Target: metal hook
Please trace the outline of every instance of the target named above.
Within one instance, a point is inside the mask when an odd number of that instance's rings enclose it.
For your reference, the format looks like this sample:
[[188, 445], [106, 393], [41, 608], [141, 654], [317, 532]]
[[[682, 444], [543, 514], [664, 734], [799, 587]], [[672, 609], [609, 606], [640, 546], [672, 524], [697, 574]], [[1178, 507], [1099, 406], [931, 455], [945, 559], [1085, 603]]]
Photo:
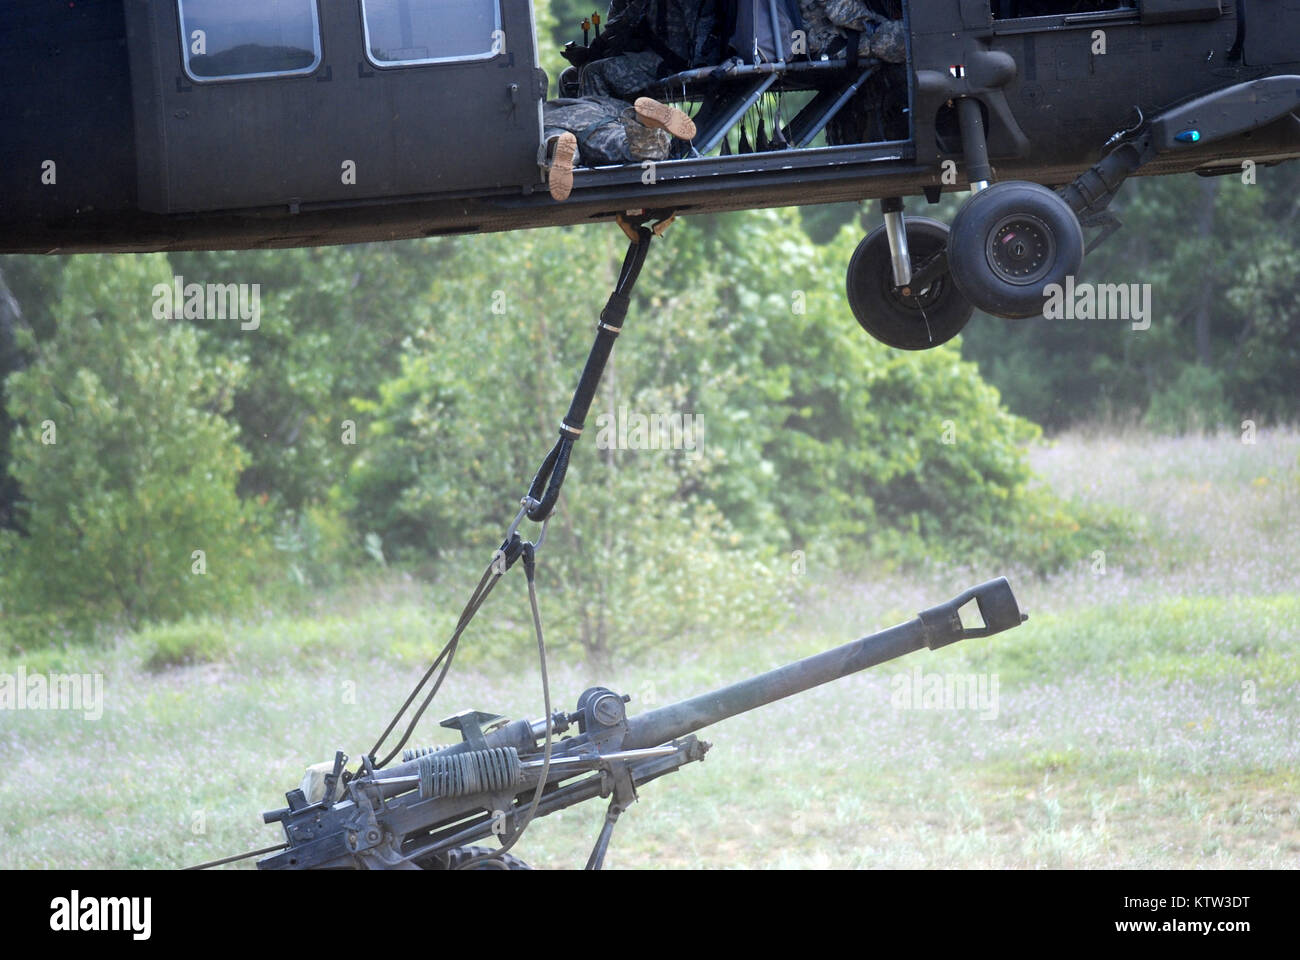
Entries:
[[[521, 507], [505, 534], [505, 541], [508, 542], [512, 539], [525, 516], [530, 511], [536, 508], [541, 502], [525, 495], [520, 501]], [[543, 524], [543, 532], [545, 528], [545, 521]]]
[[1138, 116], [1137, 122], [1130, 128], [1121, 130], [1113, 134], [1103, 145], [1103, 150], [1138, 130], [1144, 124], [1144, 116], [1140, 106], [1136, 105], [1134, 107]]

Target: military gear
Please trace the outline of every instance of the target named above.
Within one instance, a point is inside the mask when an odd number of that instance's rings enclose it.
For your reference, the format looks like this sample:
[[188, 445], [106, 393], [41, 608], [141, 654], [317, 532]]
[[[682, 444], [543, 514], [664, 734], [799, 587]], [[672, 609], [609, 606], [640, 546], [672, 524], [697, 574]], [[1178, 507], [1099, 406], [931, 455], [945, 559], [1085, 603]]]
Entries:
[[901, 20], [891, 20], [871, 10], [863, 0], [799, 0], [807, 44], [807, 52], [810, 57], [868, 55], [887, 62], [904, 62], [906, 58], [905, 33]]
[[826, 129], [828, 145], [855, 144], [874, 141], [907, 139], [909, 132], [909, 110], [908, 81], [904, 65], [891, 63], [879, 70], [831, 120]]
[[801, 0], [802, 29], [804, 33], [803, 49], [799, 51], [814, 59], [831, 52], [832, 48], [843, 36], [835, 24], [831, 22], [825, 9], [825, 0]]
[[674, 72], [698, 66], [716, 63], [720, 58], [721, 47], [716, 35], [715, 0], [613, 0], [604, 30], [589, 46], [565, 48], [564, 56], [580, 69], [580, 91], [583, 96], [608, 96], [632, 99], [651, 89], [655, 80]]
[[647, 50], [638, 52], [630, 52], [588, 63], [579, 69], [579, 91], [581, 96], [610, 97], [633, 99], [649, 89], [660, 75], [665, 61], [656, 51]]
[[872, 11], [863, 0], [817, 0], [829, 21], [840, 27], [861, 32], [870, 24], [878, 24], [884, 22], [886, 18]]
[[881, 25], [871, 37], [871, 55], [882, 61], [893, 63], [904, 63], [906, 59], [906, 34], [902, 20], [891, 20]]
[[579, 83], [579, 72], [577, 67], [569, 66], [562, 71], [557, 82], [557, 89], [559, 98], [576, 98], [580, 96]]
[[635, 160], [662, 160], [668, 157], [672, 147], [672, 135], [667, 129], [646, 125], [634, 109], [623, 113], [620, 117], [620, 122], [625, 132], [628, 154]]
[[[992, 636], [1018, 627], [1027, 619], [1005, 577], [977, 585], [893, 627], [689, 699], [631, 715], [625, 705], [632, 698], [604, 686], [591, 686], [578, 697], [573, 712], [551, 709], [549, 687], [544, 685], [545, 715], [508, 721], [493, 712], [465, 710], [442, 723], [461, 732], [461, 743], [406, 749], [400, 763], [389, 765], [415, 725], [388, 758], [374, 760], [386, 735], [347, 778], [345, 801], [313, 803], [301, 790], [287, 794], [288, 806], [263, 813], [263, 822], [280, 824], [285, 843], [257, 852], [259, 869], [281, 869], [446, 867], [453, 857], [461, 868], [475, 863], [460, 850], [463, 845], [501, 833], [499, 812], [510, 825], [497, 856], [503, 856], [532, 820], [599, 797], [611, 799], [604, 823], [587, 863], [589, 870], [602, 867], [616, 820], [637, 799], [637, 788], [704, 758], [711, 745], [695, 735], [704, 728], [923, 649], [934, 651], [958, 642]], [[624, 267], [617, 292], [600, 318], [606, 357], [653, 233], [642, 225]], [[532, 546], [523, 557], [537, 625]], [[979, 627], [964, 627], [959, 611], [972, 601], [978, 609]], [[825, 719], [816, 699], [804, 698], [808, 723]]]
[[775, 0], [777, 19], [775, 28], [772, 21], [772, 8], [767, 0], [739, 0], [727, 5], [724, 32], [732, 50], [748, 63], [769, 62], [790, 58], [794, 44], [795, 31], [801, 29], [800, 12], [797, 0]]

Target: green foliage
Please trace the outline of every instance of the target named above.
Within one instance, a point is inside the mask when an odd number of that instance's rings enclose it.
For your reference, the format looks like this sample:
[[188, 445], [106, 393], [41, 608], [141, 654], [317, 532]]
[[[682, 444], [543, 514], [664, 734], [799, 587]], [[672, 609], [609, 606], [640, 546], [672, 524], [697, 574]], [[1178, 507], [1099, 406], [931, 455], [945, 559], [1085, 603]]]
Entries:
[[0, 256], [0, 528], [14, 528], [16, 521], [14, 515], [22, 493], [8, 468], [15, 424], [7, 412], [5, 380], [9, 374], [22, 368], [28, 359], [18, 343], [19, 330], [24, 328], [38, 337], [48, 334], [53, 325], [49, 302], [54, 284], [62, 268], [62, 260], [58, 258]]
[[[235, 496], [235, 485], [243, 460], [232, 426], [224, 419], [240, 370], [237, 364], [199, 353], [196, 332], [183, 324], [151, 319], [152, 287], [170, 276], [163, 258], [152, 257], [84, 257], [69, 264], [61, 279], [57, 333], [39, 344], [27, 333], [23, 346], [34, 355], [30, 367], [7, 380], [7, 400], [17, 424], [11, 472], [30, 497], [19, 518], [28, 536], [0, 533], [5, 611], [22, 614], [59, 611], [67, 621], [111, 619], [120, 615], [133, 624], [195, 610], [228, 608], [242, 597], [260, 550], [255, 512]], [[196, 550], [205, 551], [206, 575], [196, 575]]]
[[1201, 365], [1191, 365], [1182, 369], [1173, 383], [1162, 388], [1152, 396], [1144, 421], [1146, 425], [1160, 432], [1175, 434], [1213, 430], [1232, 421], [1233, 416], [1225, 395], [1224, 375]]
[[794, 547], [825, 539], [836, 545], [864, 542], [888, 553], [907, 539], [928, 544], [928, 556], [960, 561], [1002, 550], [1004, 560], [1045, 568], [1076, 559], [1071, 543], [1047, 547], [1050, 538], [1081, 530], [1079, 516], [1045, 491], [1037, 490], [1023, 448], [1039, 436], [1038, 427], [1009, 413], [973, 365], [962, 361], [955, 345], [917, 353], [894, 351], [864, 336], [844, 307], [838, 275], [859, 237], [851, 226], [821, 255], [792, 226], [789, 214], [772, 212], [720, 220], [740, 235], [708, 238], [698, 256], [703, 262], [719, 262], [717, 279], [700, 281], [723, 291], [720, 312], [757, 390], [742, 382], [720, 403], [745, 425], [734, 436], [742, 451], [732, 469], [714, 474], [710, 488], [728, 514], [752, 517], [759, 529], [782, 531]]
[[233, 396], [229, 416], [238, 426], [248, 457], [238, 488], [242, 496], [264, 495], [291, 512], [327, 499], [331, 487], [345, 474], [356, 449], [345, 422], [351, 415], [349, 397], [374, 397], [377, 385], [396, 373], [406, 334], [427, 322], [427, 302], [422, 295], [432, 263], [438, 259], [442, 241], [412, 241], [404, 243], [287, 250], [171, 254], [170, 267], [187, 282], [257, 284], [260, 292], [260, 325], [246, 330], [238, 319], [207, 318], [189, 321], [198, 330], [202, 355], [219, 357], [246, 370]]
[[1134, 331], [1129, 320], [1004, 320], [977, 315], [963, 335], [963, 355], [978, 362], [984, 376], [1001, 390], [1010, 409], [1052, 428], [1135, 410], [1154, 426], [1176, 432], [1219, 421], [1234, 423], [1249, 417], [1262, 422], [1293, 421], [1300, 396], [1300, 313], [1295, 292], [1300, 263], [1296, 236], [1300, 199], [1300, 165], [1253, 170], [1257, 182], [1247, 184], [1240, 175], [1208, 179], [1192, 176], [1136, 178], [1125, 185], [1114, 206], [1125, 227], [1086, 259], [1079, 280], [1094, 283], [1151, 283], [1151, 329]]
[[[619, 251], [608, 231], [561, 230], [460, 242], [438, 270], [428, 296], [437, 320], [413, 336], [401, 375], [382, 385], [380, 400], [355, 405], [364, 437], [350, 487], [355, 528], [378, 533], [387, 556], [425, 557], [477, 543], [479, 562], [489, 555], [550, 442], [590, 343], [592, 323], [616, 274]], [[546, 590], [564, 598], [548, 608], [548, 632], [558, 643], [575, 642], [596, 660], [666, 639], [714, 636], [725, 627], [742, 630], [781, 615], [789, 589], [770, 572], [772, 555], [739, 550], [740, 537], [716, 509], [691, 492], [711, 469], [708, 438], [704, 450], [598, 450], [599, 417], [623, 406], [645, 412], [694, 412], [693, 387], [662, 388], [681, 373], [664, 368], [675, 352], [691, 358], [690, 345], [674, 344], [676, 330], [653, 321], [653, 305], [672, 300], [674, 313], [710, 294], [684, 286], [671, 288], [647, 266], [648, 303], [636, 306], [622, 342], [571, 470], [558, 515], [550, 525], [538, 570]], [[554, 277], [573, 273], [580, 262], [590, 280], [555, 296]], [[516, 639], [523, 643], [530, 634], [522, 617]]]
[[[94, 638], [94, 624], [86, 621], [67, 623], [58, 611], [20, 613], [15, 610], [0, 608], [0, 653], [25, 655], [52, 644], [66, 641], [82, 643]], [[4, 583], [0, 579], [0, 597], [3, 597]], [[4, 567], [0, 567], [0, 573], [4, 573]]]
[[[820, 257], [789, 212], [761, 212], [677, 225], [651, 256], [575, 458], [558, 515], [549, 528], [539, 576], [563, 596], [554, 630], [597, 658], [677, 637], [720, 636], [779, 616], [795, 586], [782, 552], [797, 550], [852, 556], [872, 549], [904, 558], [922, 555], [965, 562], [981, 551], [1009, 550], [1006, 560], [1045, 567], [1081, 560], [1080, 515], [1035, 485], [1023, 451], [1039, 430], [1001, 407], [997, 394], [952, 347], [908, 355], [871, 342], [845, 315], [836, 274], [855, 240], [846, 231], [828, 257]], [[490, 552], [554, 433], [555, 417], [566, 405], [621, 252], [608, 230], [570, 229], [503, 237], [474, 237], [452, 245], [429, 290], [430, 326], [413, 335], [399, 375], [381, 386], [379, 399], [354, 405], [365, 436], [348, 485], [354, 527], [379, 534], [389, 556], [429, 557], [471, 542]], [[679, 450], [605, 449], [621, 416], [691, 416], [701, 428], [694, 445]], [[552, 278], [577, 272], [585, 280], [559, 291]]]
[[227, 642], [223, 629], [209, 621], [187, 618], [177, 623], [149, 628], [141, 632], [138, 643], [149, 652], [144, 663], [147, 670], [157, 672], [172, 667], [212, 662], [222, 659], [227, 652]]
[[[581, 45], [581, 32], [579, 24], [583, 16], [589, 15], [591, 10], [585, 8], [584, 0], [538, 0], [534, 4], [534, 17], [537, 34], [537, 43], [541, 67], [548, 74], [549, 86], [548, 97], [558, 97], [557, 87], [559, 74], [568, 64], [559, 53], [565, 43], [572, 40]], [[605, 13], [605, 4], [599, 3], [594, 9], [598, 7], [603, 17]]]
[[[36, 495], [24, 514], [34, 536], [5, 540], [6, 613], [59, 610], [64, 620], [163, 619], [235, 605], [256, 568], [266, 596], [296, 604], [361, 568], [490, 554], [565, 410], [623, 251], [620, 235], [605, 225], [390, 245], [69, 261], [23, 341], [34, 365], [5, 384], [20, 427], [13, 476]], [[858, 235], [848, 226], [822, 251], [808, 240], [794, 211], [768, 211], [683, 222], [655, 245], [551, 526], [540, 575], [564, 600], [548, 618], [555, 637], [600, 660], [671, 640], [692, 644], [770, 627], [788, 611], [804, 557], [966, 562], [988, 555], [1045, 569], [1077, 562], [1110, 518], [1087, 517], [1037, 486], [1023, 454], [1038, 428], [1011, 414], [954, 345], [914, 355], [891, 350], [864, 337], [843, 304], [841, 270]], [[175, 275], [189, 283], [260, 284], [260, 326], [243, 330], [239, 318], [150, 321], [151, 289]], [[628, 415], [694, 421], [669, 449], [606, 443]], [[502, 643], [530, 644], [527, 619], [501, 629]], [[57, 423], [59, 444], [40, 444], [38, 426], [48, 418]], [[194, 549], [206, 550], [207, 576], [189, 573]], [[60, 557], [59, 574], [39, 577], [40, 557]]]
[[339, 582], [355, 567], [364, 555], [354, 544], [354, 538], [345, 519], [332, 504], [311, 506], [297, 512], [284, 512], [271, 539], [279, 559], [284, 563], [287, 580], [301, 587], [320, 586]]

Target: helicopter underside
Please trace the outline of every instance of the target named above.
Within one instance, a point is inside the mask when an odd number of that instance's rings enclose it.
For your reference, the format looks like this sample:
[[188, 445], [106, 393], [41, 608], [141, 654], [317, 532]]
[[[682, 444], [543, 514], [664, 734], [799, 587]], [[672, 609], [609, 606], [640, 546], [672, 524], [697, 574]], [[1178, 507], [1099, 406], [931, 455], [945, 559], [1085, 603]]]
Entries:
[[[557, 205], [540, 187], [528, 195], [511, 190], [489, 195], [390, 198], [376, 202], [331, 202], [208, 214], [116, 213], [100, 218], [84, 213], [71, 222], [16, 224], [0, 242], [5, 253], [64, 254], [110, 250], [121, 252], [278, 248], [396, 240], [433, 236], [495, 232], [608, 221], [631, 209], [667, 210], [685, 216], [797, 205], [834, 203], [919, 195], [926, 190], [958, 193], [970, 187], [964, 178], [945, 185], [935, 169], [914, 163], [910, 144], [902, 142], [663, 162], [657, 165], [655, 185], [646, 187], [640, 165], [576, 170], [571, 199]], [[1152, 161], [1136, 174], [1144, 176], [1203, 171], [1236, 171], [1246, 159], [1264, 166], [1300, 157], [1300, 121], [1289, 115], [1246, 136], [1232, 138], [1196, 151]], [[998, 179], [1026, 180], [1051, 186], [1067, 183], [1087, 169], [1087, 164], [1044, 166], [1010, 160], [993, 164]]]

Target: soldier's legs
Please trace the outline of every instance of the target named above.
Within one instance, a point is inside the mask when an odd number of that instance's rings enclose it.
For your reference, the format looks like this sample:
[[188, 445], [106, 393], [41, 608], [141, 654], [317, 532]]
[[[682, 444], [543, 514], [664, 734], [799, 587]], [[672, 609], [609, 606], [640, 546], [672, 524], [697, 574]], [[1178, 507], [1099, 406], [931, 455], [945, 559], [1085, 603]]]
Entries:
[[639, 97], [635, 103], [636, 118], [647, 127], [665, 130], [674, 137], [685, 140], [692, 140], [696, 134], [695, 122], [680, 109], [647, 97]]
[[580, 95], [585, 96], [611, 97], [629, 101], [641, 95], [651, 86], [656, 79], [663, 59], [652, 51], [641, 51], [593, 61], [581, 67], [579, 79]]
[[545, 163], [551, 195], [558, 200], [566, 199], [571, 192], [574, 166], [582, 165], [621, 164], [649, 159], [660, 160], [669, 157], [673, 136], [689, 139], [695, 135], [694, 122], [682, 111], [649, 98], [639, 98], [635, 107], [617, 98], [594, 96], [548, 101], [544, 106], [544, 133], [547, 144]]

